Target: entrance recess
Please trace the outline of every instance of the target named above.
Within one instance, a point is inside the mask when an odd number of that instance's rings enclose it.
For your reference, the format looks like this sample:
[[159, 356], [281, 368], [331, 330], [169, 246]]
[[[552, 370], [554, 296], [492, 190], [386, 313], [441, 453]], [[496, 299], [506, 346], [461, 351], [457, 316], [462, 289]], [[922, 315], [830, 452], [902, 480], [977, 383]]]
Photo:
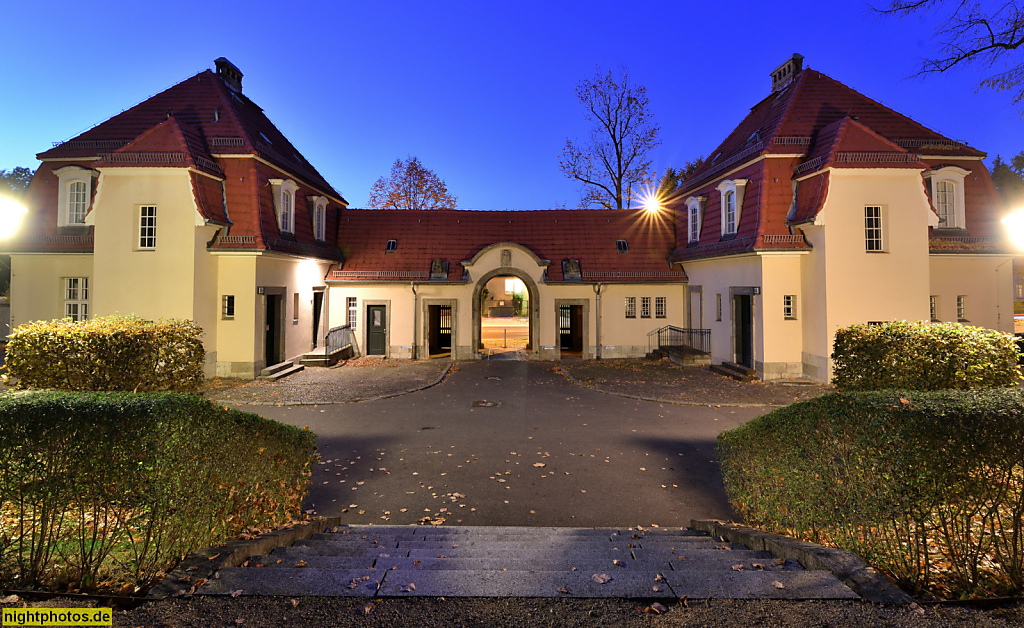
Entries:
[[753, 327], [752, 296], [748, 294], [735, 294], [733, 298], [734, 346], [736, 364], [749, 368], [753, 368]]
[[473, 302], [475, 348], [485, 359], [500, 355], [508, 357], [522, 357], [536, 350], [537, 314], [537, 287], [530, 277], [511, 268], [502, 268], [486, 274], [477, 282]]
[[321, 289], [313, 292], [312, 338], [312, 348], [316, 349], [319, 345], [321, 315], [324, 302], [324, 293]]
[[583, 305], [559, 305], [559, 327], [560, 353], [563, 357], [567, 354], [578, 354], [582, 357], [583, 347]]
[[264, 340], [265, 354], [265, 365], [269, 366], [282, 362], [283, 319], [281, 308], [283, 301], [283, 295], [275, 294], [265, 294], [265, 336]]
[[432, 358], [452, 353], [452, 307], [448, 305], [428, 305], [428, 353]]
[[387, 308], [383, 305], [369, 305], [367, 308], [367, 355], [386, 355], [387, 341]]

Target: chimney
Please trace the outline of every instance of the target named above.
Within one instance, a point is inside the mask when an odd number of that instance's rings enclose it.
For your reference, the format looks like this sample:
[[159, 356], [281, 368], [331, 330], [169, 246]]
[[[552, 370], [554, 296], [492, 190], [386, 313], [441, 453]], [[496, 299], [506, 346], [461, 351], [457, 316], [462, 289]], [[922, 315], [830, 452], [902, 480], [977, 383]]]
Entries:
[[772, 93], [780, 91], [790, 83], [796, 74], [800, 72], [803, 68], [803, 61], [804, 57], [795, 52], [792, 56], [771, 72], [772, 84]]
[[221, 57], [215, 60], [216, 71], [217, 75], [221, 77], [229, 88], [234, 92], [241, 93], [242, 89], [242, 80], [243, 74], [237, 67], [224, 57]]

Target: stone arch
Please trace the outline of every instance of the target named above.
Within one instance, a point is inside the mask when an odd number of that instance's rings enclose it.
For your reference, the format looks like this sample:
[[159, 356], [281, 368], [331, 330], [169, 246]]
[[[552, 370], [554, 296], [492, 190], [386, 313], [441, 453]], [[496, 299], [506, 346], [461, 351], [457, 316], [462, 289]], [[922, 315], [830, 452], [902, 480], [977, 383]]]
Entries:
[[475, 352], [480, 351], [481, 341], [481, 323], [482, 315], [480, 307], [480, 298], [482, 290], [489, 280], [499, 276], [513, 276], [523, 281], [527, 288], [529, 296], [529, 335], [528, 348], [533, 356], [538, 354], [539, 324], [540, 314], [539, 309], [540, 303], [538, 285], [528, 273], [513, 266], [501, 266], [490, 271], [480, 277], [475, 283], [472, 300], [473, 330], [473, 347]]

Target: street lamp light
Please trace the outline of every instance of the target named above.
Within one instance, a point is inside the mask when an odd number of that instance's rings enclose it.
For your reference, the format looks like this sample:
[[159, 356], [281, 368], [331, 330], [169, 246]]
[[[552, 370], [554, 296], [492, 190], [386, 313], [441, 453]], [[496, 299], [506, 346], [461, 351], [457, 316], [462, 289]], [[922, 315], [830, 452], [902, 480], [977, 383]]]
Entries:
[[1019, 250], [1024, 250], [1024, 209], [1019, 209], [1012, 212], [1000, 221], [1006, 226], [1010, 238], [1015, 247]]
[[0, 240], [8, 239], [16, 233], [21, 222], [23, 215], [27, 213], [27, 209], [19, 203], [7, 197], [0, 197]]

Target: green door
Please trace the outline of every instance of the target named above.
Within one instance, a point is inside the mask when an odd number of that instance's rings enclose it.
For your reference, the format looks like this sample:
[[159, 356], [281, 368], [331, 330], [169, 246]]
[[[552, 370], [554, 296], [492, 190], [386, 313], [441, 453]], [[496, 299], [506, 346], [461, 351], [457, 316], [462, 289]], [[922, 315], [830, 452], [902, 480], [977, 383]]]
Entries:
[[386, 306], [382, 305], [372, 305], [367, 307], [367, 355], [386, 355]]

